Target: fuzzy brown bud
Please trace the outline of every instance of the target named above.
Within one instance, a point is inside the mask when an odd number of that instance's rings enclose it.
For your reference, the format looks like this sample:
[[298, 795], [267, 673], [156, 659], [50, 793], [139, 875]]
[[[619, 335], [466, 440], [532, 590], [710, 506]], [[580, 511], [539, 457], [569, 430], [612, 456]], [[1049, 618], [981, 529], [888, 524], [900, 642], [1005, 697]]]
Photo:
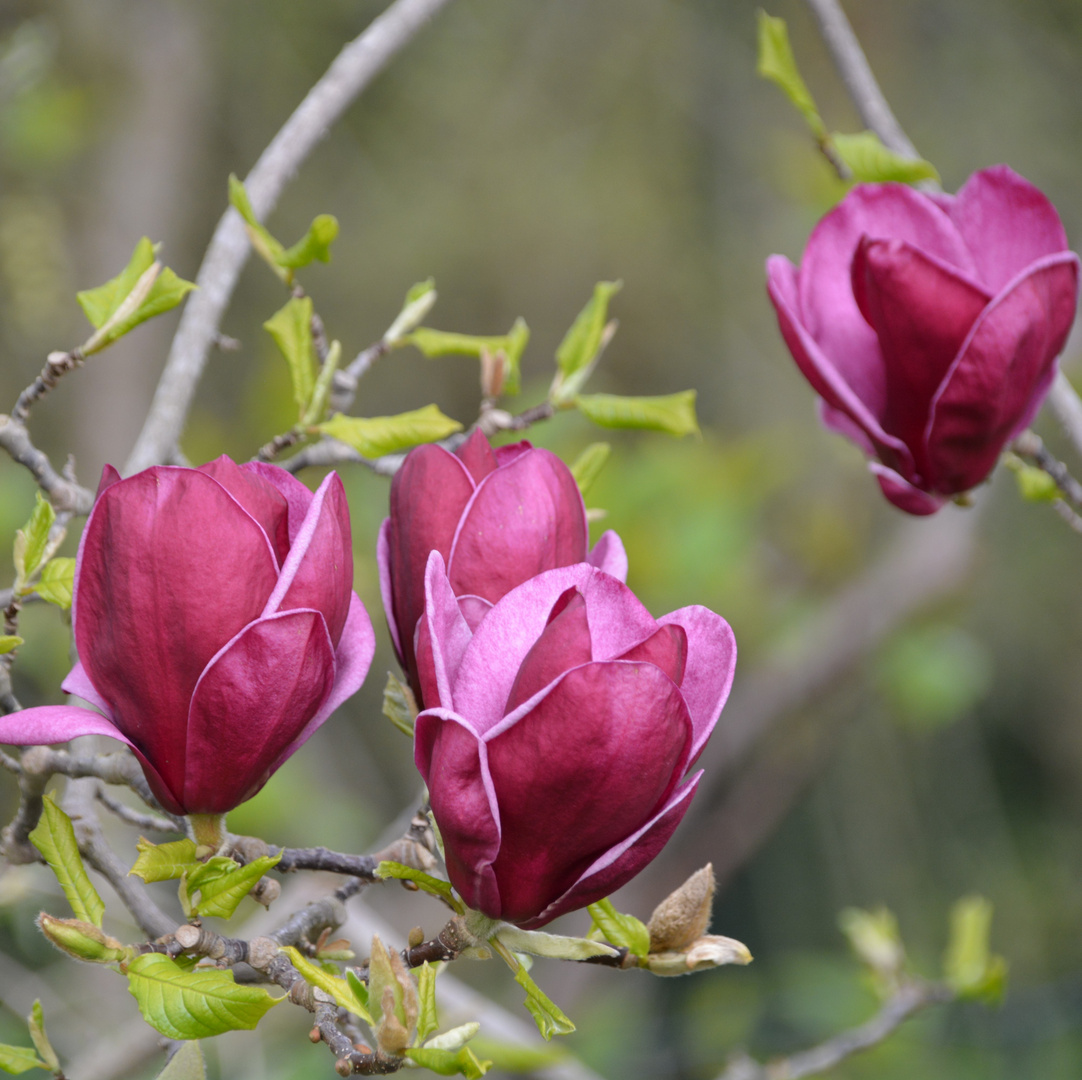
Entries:
[[696, 872], [656, 907], [648, 923], [651, 953], [682, 952], [695, 941], [703, 937], [709, 926], [715, 883], [712, 864], [708, 864]]

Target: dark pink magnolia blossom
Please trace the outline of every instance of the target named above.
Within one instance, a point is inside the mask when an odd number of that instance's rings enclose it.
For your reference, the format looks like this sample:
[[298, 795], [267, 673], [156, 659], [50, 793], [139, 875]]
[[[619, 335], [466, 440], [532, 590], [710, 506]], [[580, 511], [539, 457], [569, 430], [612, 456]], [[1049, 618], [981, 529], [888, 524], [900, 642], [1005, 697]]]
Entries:
[[350, 523], [341, 480], [332, 472], [314, 494], [280, 467], [262, 464], [237, 465], [225, 457], [198, 468], [154, 467], [124, 480], [108, 465], [79, 547], [72, 612], [74, 636], [80, 659], [62, 686], [100, 709], [102, 714], [68, 705], [27, 709], [0, 719], [0, 743], [52, 744], [87, 734], [105, 734], [128, 744], [139, 758], [151, 788], [163, 807], [174, 813], [224, 813], [254, 795], [278, 767], [362, 684], [374, 652], [374, 636], [368, 615], [354, 591]]
[[817, 225], [808, 242], [799, 270], [781, 255], [767, 260], [768, 288], [786, 342], [799, 367], [820, 397], [823, 423], [863, 447], [887, 499], [912, 514], [931, 514], [946, 500], [979, 484], [991, 472], [1004, 445], [1031, 422], [1050, 386], [1076, 310], [1080, 259], [1067, 249], [1067, 238], [1055, 209], [1041, 192], [1004, 165], [975, 173], [956, 196], [922, 193], [900, 184], [860, 184]]
[[576, 481], [565, 463], [554, 454], [525, 442], [493, 449], [479, 429], [453, 454], [434, 444], [412, 449], [391, 484], [390, 514], [380, 529], [377, 552], [382, 597], [393, 645], [416, 695], [420, 693], [415, 655], [415, 635], [425, 604], [425, 569], [431, 550], [439, 551], [448, 569], [451, 585], [468, 624], [474, 628], [492, 605], [515, 586], [546, 570], [586, 561], [623, 580], [627, 572], [627, 558], [617, 533], [606, 531], [591, 552], [585, 508]]
[[432, 640], [421, 674], [426, 702], [436, 702], [417, 716], [414, 759], [429, 789], [432, 810], [441, 832], [450, 880], [470, 908], [531, 929], [602, 898], [631, 879], [659, 853], [687, 810], [702, 772], [684, 779], [712, 730], [729, 693], [736, 660], [736, 644], [727, 622], [702, 606], [687, 607], [655, 620], [623, 583], [586, 563], [547, 571], [508, 592], [473, 631], [462, 613], [439, 552], [433, 552], [427, 569], [424, 635]]

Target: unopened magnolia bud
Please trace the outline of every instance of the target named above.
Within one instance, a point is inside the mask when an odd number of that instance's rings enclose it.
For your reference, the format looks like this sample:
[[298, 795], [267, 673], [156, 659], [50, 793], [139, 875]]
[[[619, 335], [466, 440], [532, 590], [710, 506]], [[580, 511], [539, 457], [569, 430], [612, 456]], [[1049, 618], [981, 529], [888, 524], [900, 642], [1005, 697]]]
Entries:
[[413, 1042], [419, 1010], [419, 999], [415, 983], [397, 951], [388, 951], [378, 936], [373, 936], [369, 969], [369, 1003], [375, 1021], [374, 1028], [379, 1050], [392, 1054], [400, 1054]]
[[751, 953], [743, 943], [730, 938], [710, 935], [699, 938], [684, 951], [667, 951], [649, 954], [645, 965], [652, 973], [661, 976], [686, 975], [698, 970], [731, 964], [746, 965], [752, 961]]
[[648, 923], [650, 938], [650, 953], [683, 952], [687, 947], [705, 934], [709, 926], [713, 898], [715, 890], [715, 881], [712, 864], [708, 864], [693, 875], [656, 907]]
[[93, 963], [115, 963], [128, 959], [133, 955], [133, 951], [92, 924], [76, 919], [57, 919], [43, 912], [38, 917], [37, 924], [50, 943], [74, 958]]
[[408, 938], [408, 944], [411, 949], [422, 944], [425, 939], [424, 931], [420, 926], [416, 926], [409, 931]]

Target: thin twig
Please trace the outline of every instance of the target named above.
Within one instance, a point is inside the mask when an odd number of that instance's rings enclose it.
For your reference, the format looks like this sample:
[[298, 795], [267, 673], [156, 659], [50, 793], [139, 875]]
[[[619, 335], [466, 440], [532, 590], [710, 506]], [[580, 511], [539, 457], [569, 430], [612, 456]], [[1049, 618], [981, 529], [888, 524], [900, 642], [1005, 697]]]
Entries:
[[186, 835], [187, 830], [183, 819], [175, 817], [165, 817], [161, 815], [140, 811], [121, 802], [105, 790], [99, 783], [95, 793], [96, 799], [120, 819], [142, 830]]
[[1082, 484], [1072, 476], [1067, 466], [1048, 451], [1040, 437], [1028, 428], [1013, 441], [1011, 448], [1018, 456], [1031, 462], [1047, 474], [1055, 483], [1067, 502], [1076, 510], [1082, 510]]
[[[384, 67], [449, 0], [395, 0], [358, 38], [346, 45], [261, 155], [244, 182], [255, 214], [263, 220], [273, 209], [287, 183], [341, 115]], [[242, 220], [232, 208], [221, 217], [196, 278], [198, 288], [185, 307], [170, 353], [141, 433], [124, 469], [128, 474], [167, 460], [179, 438], [208, 354], [250, 249]]]
[[1082, 400], [1067, 377], [1059, 370], [1054, 380], [1047, 401], [1051, 410], [1072, 444], [1076, 454], [1082, 457]]
[[4, 449], [13, 460], [27, 468], [58, 511], [67, 511], [79, 516], [87, 516], [93, 504], [95, 493], [67, 479], [53, 468], [46, 454], [35, 447], [24, 424], [7, 415], [0, 415], [0, 448]]

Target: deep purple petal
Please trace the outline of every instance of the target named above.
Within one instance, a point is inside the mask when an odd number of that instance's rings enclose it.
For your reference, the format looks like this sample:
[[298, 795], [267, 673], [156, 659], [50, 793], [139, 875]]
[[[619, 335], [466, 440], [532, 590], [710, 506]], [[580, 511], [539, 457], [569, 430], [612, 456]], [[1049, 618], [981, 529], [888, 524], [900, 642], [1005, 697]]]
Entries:
[[619, 535], [614, 530], [606, 530], [587, 556], [587, 562], [591, 565], [616, 578], [622, 582], [626, 582], [628, 567], [628, 560], [625, 548]]
[[499, 811], [502, 835], [499, 853], [493, 865], [499, 887], [502, 918], [518, 923], [535, 917], [570, 888], [589, 865], [658, 813], [685, 771], [692, 740], [692, 726], [683, 697], [671, 680], [650, 663], [602, 662], [571, 669], [519, 722], [486, 737], [489, 764]]
[[915, 487], [894, 471], [876, 462], [869, 462], [868, 468], [875, 476], [885, 497], [899, 509], [916, 516], [927, 516], [938, 511], [947, 500], [940, 496], [933, 495]]
[[499, 850], [501, 830], [499, 813], [487, 765], [487, 749], [461, 717], [447, 709], [422, 711], [415, 724], [415, 764], [429, 789], [432, 809], [441, 830], [450, 880], [469, 906], [498, 918], [500, 913], [500, 899], [491, 865]]
[[292, 544], [306, 516], [313, 494], [305, 484], [281, 467], [266, 462], [248, 462], [239, 466], [242, 470], [257, 475], [277, 489], [286, 500], [289, 510], [289, 540]]
[[502, 467], [509, 464], [519, 456], [534, 448], [533, 444], [526, 440], [522, 440], [519, 442], [503, 446], [496, 448], [495, 452], [498, 465]]
[[677, 685], [681, 684], [684, 674], [688, 650], [687, 634], [680, 625], [659, 626], [657, 631], [644, 641], [631, 648], [617, 659], [633, 661], [642, 661], [652, 663], [662, 671]]
[[332, 691], [335, 673], [334, 653], [321, 612], [310, 610], [292, 610], [262, 618], [242, 630], [209, 664], [192, 695], [185, 760], [184, 805], [188, 813], [225, 813], [256, 793], [265, 784], [280, 753], [296, 739]]
[[479, 483], [499, 466], [497, 456], [480, 428], [475, 428], [473, 432], [458, 449], [455, 453], [470, 474], [475, 484]]
[[999, 294], [980, 316], [933, 404], [926, 435], [930, 488], [944, 495], [964, 491], [981, 482], [993, 468], [1000, 452], [1023, 415], [1032, 415], [1033, 399], [1039, 387], [1048, 387], [1048, 372], [1065, 343], [1074, 318], [1078, 296], [1079, 259], [1069, 252], [1038, 262]]
[[702, 775], [702, 771], [674, 791], [663, 809], [650, 821], [625, 840], [613, 847], [592, 864], [569, 889], [536, 917], [520, 924], [528, 929], [536, 929], [565, 913], [582, 908], [608, 896], [631, 880], [658, 855], [684, 817]]
[[400, 663], [404, 665], [404, 657], [397, 625], [395, 621], [389, 546], [390, 530], [390, 518], [385, 518], [378, 532], [376, 555], [381, 598], [393, 648]]
[[290, 548], [289, 523], [289, 506], [287, 500], [275, 486], [259, 474], [236, 465], [228, 456], [223, 456], [199, 467], [198, 471], [213, 478], [226, 489], [263, 529], [276, 552], [279, 567], [283, 564]]

